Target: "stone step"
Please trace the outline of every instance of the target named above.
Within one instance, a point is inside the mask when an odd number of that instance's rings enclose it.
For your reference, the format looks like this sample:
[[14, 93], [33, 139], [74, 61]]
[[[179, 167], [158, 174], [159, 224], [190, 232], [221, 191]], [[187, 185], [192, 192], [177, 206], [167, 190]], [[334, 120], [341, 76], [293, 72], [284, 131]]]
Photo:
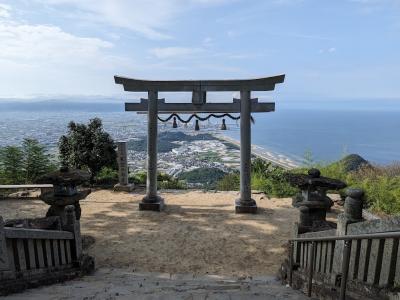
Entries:
[[109, 269], [103, 268], [96, 271], [93, 275], [55, 285], [28, 290], [22, 293], [8, 296], [7, 299], [39, 299], [43, 300], [58, 299], [169, 299], [240, 299], [309, 299], [303, 294], [281, 284], [270, 276], [265, 276], [234, 278], [213, 275], [197, 276], [184, 274], [140, 273], [132, 272], [126, 269]]

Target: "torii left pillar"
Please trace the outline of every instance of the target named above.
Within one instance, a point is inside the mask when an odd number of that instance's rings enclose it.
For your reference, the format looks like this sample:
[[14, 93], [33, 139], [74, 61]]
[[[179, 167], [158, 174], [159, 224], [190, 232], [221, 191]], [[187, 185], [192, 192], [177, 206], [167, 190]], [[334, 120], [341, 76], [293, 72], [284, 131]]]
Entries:
[[160, 197], [157, 193], [157, 138], [158, 130], [157, 126], [158, 120], [158, 91], [148, 91], [148, 126], [147, 149], [147, 181], [146, 183], [147, 191], [146, 195], [139, 204], [139, 209], [144, 210], [161, 211], [164, 206], [164, 199]]
[[257, 213], [257, 208], [256, 201], [251, 198], [251, 116], [252, 106], [251, 92], [247, 90], [242, 90], [240, 93], [240, 198], [235, 201], [235, 213]]

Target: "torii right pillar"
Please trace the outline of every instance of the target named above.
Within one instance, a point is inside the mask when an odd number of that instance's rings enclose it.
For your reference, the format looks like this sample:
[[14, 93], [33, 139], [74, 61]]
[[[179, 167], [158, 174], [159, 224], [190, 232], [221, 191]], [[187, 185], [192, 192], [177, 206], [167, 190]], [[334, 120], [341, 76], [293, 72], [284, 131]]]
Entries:
[[251, 92], [246, 90], [240, 91], [240, 198], [235, 201], [235, 213], [257, 213], [257, 205], [255, 200], [251, 198], [251, 110], [252, 112], [251, 106], [252, 102], [251, 97]]

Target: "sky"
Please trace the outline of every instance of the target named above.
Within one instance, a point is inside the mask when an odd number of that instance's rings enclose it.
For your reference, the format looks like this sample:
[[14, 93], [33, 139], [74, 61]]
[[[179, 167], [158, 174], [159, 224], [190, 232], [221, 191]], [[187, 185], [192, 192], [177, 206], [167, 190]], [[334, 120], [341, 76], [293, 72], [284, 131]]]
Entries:
[[242, 79], [282, 74], [286, 74], [286, 81], [277, 87], [273, 95], [290, 99], [400, 99], [400, 0], [144, 0], [0, 0], [0, 98], [28, 98], [46, 96], [94, 96], [117, 97], [123, 95], [122, 87], [114, 83], [113, 75], [147, 79]]

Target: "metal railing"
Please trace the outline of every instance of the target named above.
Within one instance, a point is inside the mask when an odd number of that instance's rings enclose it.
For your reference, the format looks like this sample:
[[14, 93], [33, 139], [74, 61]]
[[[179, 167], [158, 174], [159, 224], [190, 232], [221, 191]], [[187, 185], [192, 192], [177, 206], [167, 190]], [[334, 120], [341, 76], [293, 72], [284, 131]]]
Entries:
[[[335, 244], [338, 241], [344, 241], [343, 249], [341, 254], [342, 258], [340, 288], [340, 299], [343, 300], [346, 298], [346, 293], [349, 271], [349, 265], [355, 266], [359, 267], [363, 262], [365, 267], [359, 273], [364, 282], [368, 272], [369, 257], [371, 253], [371, 242], [377, 239], [379, 244], [377, 256], [381, 263], [376, 263], [378, 269], [374, 271], [377, 275], [381, 270], [382, 260], [384, 259], [383, 250], [386, 241], [393, 239], [391, 255], [385, 258], [391, 260], [390, 264], [389, 281], [393, 284], [397, 262], [397, 258], [400, 234], [400, 231], [395, 232], [391, 232], [367, 234], [339, 236], [301, 238], [294, 238], [289, 240], [290, 245], [289, 250], [289, 272], [288, 277], [290, 286], [293, 286], [293, 269], [295, 261], [305, 270], [308, 271], [307, 286], [307, 295], [311, 298], [312, 287], [314, 272], [322, 269], [324, 274], [332, 274], [332, 265], [334, 256]], [[368, 240], [365, 253], [362, 258], [360, 254], [361, 241]], [[301, 250], [296, 252], [297, 254], [295, 259], [294, 255], [294, 247], [296, 242], [297, 248]], [[379, 276], [373, 276], [372, 283], [379, 282]], [[353, 252], [354, 263], [350, 264], [350, 257]], [[352, 252], [352, 244], [357, 243], [357, 247]], [[319, 257], [317, 254], [317, 248], [321, 249]], [[316, 269], [316, 262], [319, 258], [318, 267]], [[325, 243], [325, 254], [322, 250]], [[355, 275], [358, 270], [353, 270]], [[324, 263], [322, 263], [324, 256]], [[364, 262], [361, 261], [364, 258]]]

